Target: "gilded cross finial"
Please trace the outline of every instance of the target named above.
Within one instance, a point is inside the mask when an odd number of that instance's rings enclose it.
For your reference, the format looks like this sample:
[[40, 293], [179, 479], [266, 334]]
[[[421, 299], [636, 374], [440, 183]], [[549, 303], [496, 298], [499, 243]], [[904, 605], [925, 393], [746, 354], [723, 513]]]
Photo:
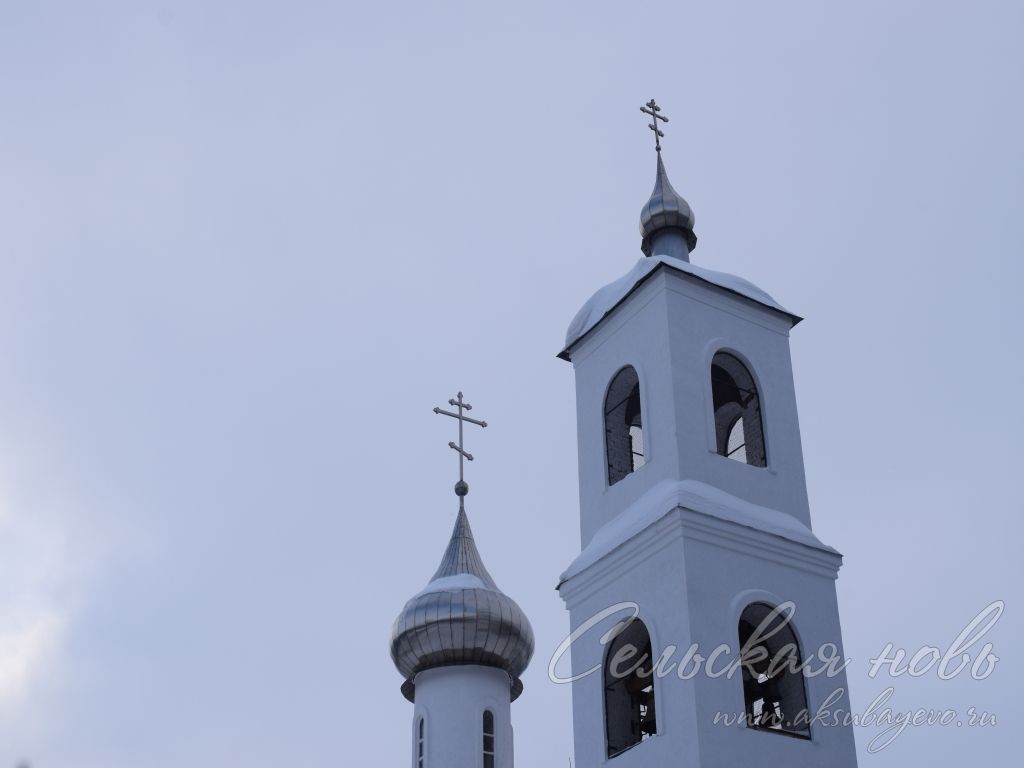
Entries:
[[460, 390], [457, 395], [457, 399], [449, 399], [448, 403], [458, 409], [457, 414], [437, 407], [433, 409], [434, 413], [448, 416], [458, 420], [458, 444], [449, 441], [449, 447], [459, 453], [459, 480], [455, 486], [455, 493], [461, 498], [468, 494], [469, 487], [464, 478], [464, 460], [474, 461], [473, 455], [464, 449], [463, 436], [463, 424], [467, 422], [484, 428], [488, 427], [486, 421], [478, 420], [466, 416], [464, 412], [472, 409], [471, 405], [463, 400], [463, 394]]
[[651, 116], [652, 120], [648, 127], [655, 133], [656, 145], [656, 150], [659, 154], [661, 150], [660, 138], [664, 137], [664, 133], [658, 128], [658, 121], [668, 122], [669, 118], [660, 114], [661, 108], [656, 103], [653, 98], [645, 106], [640, 108], [642, 112]]

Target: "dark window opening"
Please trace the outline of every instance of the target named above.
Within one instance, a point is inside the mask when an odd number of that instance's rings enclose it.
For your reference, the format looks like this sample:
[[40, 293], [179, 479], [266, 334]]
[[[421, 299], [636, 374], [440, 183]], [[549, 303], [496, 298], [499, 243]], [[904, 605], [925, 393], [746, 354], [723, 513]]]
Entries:
[[731, 354], [720, 352], [712, 358], [711, 377], [716, 438], [716, 450], [721, 455], [748, 464], [761, 467], [766, 467], [766, 454], [759, 397], [754, 379], [744, 364]]
[[494, 718], [493, 713], [489, 710], [485, 710], [483, 714], [483, 768], [494, 768], [495, 762], [495, 741]]
[[612, 757], [645, 740], [657, 732], [654, 684], [654, 662], [649, 634], [642, 621], [634, 619], [623, 625], [608, 647], [604, 668], [604, 684], [607, 754]]
[[613, 485], [645, 463], [645, 452], [638, 377], [634, 368], [627, 366], [617, 373], [609, 386], [604, 407], [608, 477], [609, 485]]
[[810, 739], [809, 722], [801, 656], [798, 641], [785, 612], [764, 603], [754, 603], [744, 609], [739, 622], [739, 636], [746, 717], [748, 726]]
[[424, 746], [425, 744], [425, 732], [424, 719], [421, 717], [418, 722], [417, 745], [417, 768], [423, 768], [425, 764]]

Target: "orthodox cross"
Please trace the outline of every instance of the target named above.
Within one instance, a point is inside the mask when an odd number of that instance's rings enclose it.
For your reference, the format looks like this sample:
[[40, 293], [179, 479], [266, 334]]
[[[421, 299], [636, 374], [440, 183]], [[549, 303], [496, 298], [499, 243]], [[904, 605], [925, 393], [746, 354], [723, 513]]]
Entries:
[[644, 113], [650, 115], [653, 122], [649, 124], [649, 128], [655, 133], [656, 143], [656, 151], [660, 153], [661, 148], [660, 143], [660, 138], [665, 136], [658, 126], [658, 121], [668, 122], [669, 118], [660, 114], [661, 108], [656, 103], [653, 98], [645, 106], [639, 109]]
[[466, 416], [464, 412], [472, 409], [471, 405], [463, 400], [463, 394], [460, 390], [457, 395], [457, 399], [449, 399], [448, 403], [458, 409], [457, 414], [437, 407], [433, 409], [434, 413], [448, 416], [458, 420], [458, 444], [449, 441], [449, 446], [459, 454], [459, 480], [455, 487], [455, 493], [462, 498], [468, 493], [468, 485], [464, 479], [464, 460], [474, 461], [473, 455], [464, 449], [463, 436], [463, 426], [466, 421], [484, 428], [488, 427], [486, 421], [478, 420]]

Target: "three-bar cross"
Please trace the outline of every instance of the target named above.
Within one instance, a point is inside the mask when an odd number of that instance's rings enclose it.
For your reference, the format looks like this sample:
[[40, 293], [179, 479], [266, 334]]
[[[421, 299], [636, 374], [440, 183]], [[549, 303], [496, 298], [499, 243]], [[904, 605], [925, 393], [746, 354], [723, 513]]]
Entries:
[[652, 98], [645, 106], [640, 108], [641, 111], [651, 116], [652, 120], [648, 127], [655, 133], [656, 143], [656, 151], [660, 153], [661, 148], [660, 143], [660, 138], [665, 136], [658, 126], [658, 121], [668, 122], [669, 118], [660, 114], [661, 109]]
[[474, 461], [473, 455], [464, 449], [463, 434], [463, 424], [467, 422], [484, 428], [488, 427], [486, 421], [478, 420], [466, 416], [464, 412], [472, 409], [471, 405], [463, 400], [463, 394], [460, 390], [457, 395], [457, 399], [449, 399], [449, 405], [457, 407], [458, 412], [454, 413], [437, 407], [433, 409], [434, 413], [448, 416], [458, 420], [458, 444], [449, 441], [449, 446], [459, 454], [459, 480], [455, 487], [455, 491], [458, 496], [463, 497], [468, 493], [468, 485], [464, 479], [464, 460]]

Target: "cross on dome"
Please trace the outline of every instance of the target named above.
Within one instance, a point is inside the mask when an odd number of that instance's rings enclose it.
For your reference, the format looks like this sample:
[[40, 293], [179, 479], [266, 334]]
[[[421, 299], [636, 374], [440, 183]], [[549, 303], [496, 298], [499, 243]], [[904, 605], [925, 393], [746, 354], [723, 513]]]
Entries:
[[458, 409], [457, 414], [437, 407], [433, 408], [434, 413], [448, 416], [458, 420], [458, 443], [450, 441], [448, 446], [459, 454], [459, 480], [455, 486], [455, 493], [461, 498], [468, 494], [469, 487], [464, 478], [464, 460], [474, 461], [473, 455], [464, 449], [463, 423], [467, 422], [484, 428], [488, 427], [486, 421], [478, 420], [466, 416], [464, 412], [472, 409], [471, 405], [463, 400], [463, 393], [459, 391], [456, 399], [449, 399], [448, 403]]
[[658, 128], [658, 121], [668, 122], [669, 118], [660, 114], [661, 107], [657, 105], [654, 99], [651, 99], [646, 105], [640, 108], [641, 112], [650, 115], [652, 120], [648, 127], [655, 133], [656, 145], [656, 150], [659, 154], [661, 150], [660, 142], [660, 138], [664, 137], [664, 133]]

